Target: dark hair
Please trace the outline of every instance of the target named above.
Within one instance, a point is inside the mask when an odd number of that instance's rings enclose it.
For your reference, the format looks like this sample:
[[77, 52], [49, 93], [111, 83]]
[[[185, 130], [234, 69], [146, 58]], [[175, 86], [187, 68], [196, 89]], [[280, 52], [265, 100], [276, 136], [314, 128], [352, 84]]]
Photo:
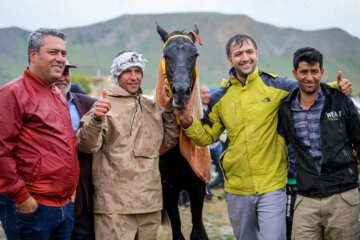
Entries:
[[242, 34], [237, 34], [233, 36], [232, 36], [228, 41], [226, 45], [226, 53], [228, 58], [230, 58], [230, 46], [234, 41], [235, 43], [236, 44], [240, 44], [240, 48], [242, 46], [245, 41], [251, 41], [255, 49], [256, 52], [257, 50], [257, 45], [255, 41], [250, 36]]
[[39, 28], [30, 34], [28, 41], [28, 60], [30, 64], [30, 52], [33, 48], [36, 52], [39, 52], [40, 51], [40, 47], [43, 46], [44, 43], [43, 38], [45, 36], [53, 36], [61, 38], [65, 43], [66, 38], [65, 34], [55, 29], [41, 28]]
[[307, 47], [306, 47], [298, 49], [294, 54], [293, 59], [293, 66], [295, 70], [297, 70], [299, 66], [299, 63], [304, 61], [305, 62], [311, 65], [318, 63], [319, 63], [320, 67], [320, 71], [323, 67], [323, 57], [321, 53], [317, 50], [315, 48]]

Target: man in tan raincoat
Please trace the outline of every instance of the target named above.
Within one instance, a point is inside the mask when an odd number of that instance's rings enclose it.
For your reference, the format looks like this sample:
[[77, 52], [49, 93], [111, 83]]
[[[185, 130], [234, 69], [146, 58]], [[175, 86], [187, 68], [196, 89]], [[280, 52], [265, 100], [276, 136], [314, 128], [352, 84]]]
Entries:
[[93, 153], [94, 212], [95, 230], [96, 239], [156, 239], [157, 231], [161, 221], [162, 197], [161, 181], [159, 169], [159, 149], [161, 145], [170, 146], [178, 144], [179, 131], [171, 104], [172, 99], [168, 97], [164, 88], [163, 96], [166, 103], [165, 111], [156, 103], [141, 95], [140, 85], [142, 80], [145, 63], [140, 54], [130, 51], [126, 51], [117, 55], [111, 67], [111, 71], [114, 83], [107, 92], [103, 90], [103, 98], [96, 103], [92, 110], [82, 117], [78, 128], [77, 135], [79, 150], [88, 153]]

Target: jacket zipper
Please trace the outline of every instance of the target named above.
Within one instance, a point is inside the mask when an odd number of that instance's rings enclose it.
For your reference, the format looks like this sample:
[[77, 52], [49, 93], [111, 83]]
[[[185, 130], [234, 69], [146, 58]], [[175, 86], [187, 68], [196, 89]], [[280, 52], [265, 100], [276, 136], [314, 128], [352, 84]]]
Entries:
[[231, 105], [232, 107], [232, 112], [233, 116], [234, 124], [237, 125], [236, 117], [235, 106], [233, 101]]
[[[54, 100], [57, 108], [59, 107], [59, 104], [63, 104], [62, 103], [60, 98], [57, 98], [57, 94], [55, 90], [54, 92], [52, 88], [50, 88], [50, 90], [52, 94]], [[73, 176], [72, 187], [68, 189], [70, 190], [68, 191], [71, 198], [71, 192], [75, 185], [75, 179]], [[72, 164], [73, 170], [76, 169], [75, 165], [76, 165], [75, 161], [72, 161]], [[75, 172], [71, 171], [72, 174]], [[74, 153], [74, 154], [78, 154], [76, 153], [78, 152]], [[64, 119], [61, 120], [64, 121]], [[39, 171], [40, 173], [40, 168]], [[71, 149], [72, 151], [72, 148]], [[76, 189], [75, 190], [76, 192]]]
[[[139, 105], [142, 112], [142, 108], [140, 100], [140, 95], [136, 97], [135, 100], [135, 112], [133, 116], [132, 123], [131, 121], [130, 133], [130, 137], [132, 134], [132, 129], [135, 117], [137, 112], [138, 106]], [[138, 105], [137, 103], [138, 100]]]

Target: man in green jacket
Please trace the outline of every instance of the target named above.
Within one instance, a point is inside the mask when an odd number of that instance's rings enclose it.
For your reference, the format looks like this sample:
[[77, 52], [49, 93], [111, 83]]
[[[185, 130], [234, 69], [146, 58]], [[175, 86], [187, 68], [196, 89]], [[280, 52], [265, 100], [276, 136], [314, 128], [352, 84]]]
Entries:
[[[185, 134], [199, 146], [206, 146], [216, 140], [226, 128], [228, 139], [219, 163], [223, 169], [229, 216], [236, 238], [253, 240], [258, 239], [286, 239], [285, 208], [286, 197], [285, 188], [287, 181], [287, 172], [288, 164], [285, 140], [277, 133], [277, 117], [280, 101], [292, 90], [297, 87], [297, 83], [284, 77], [280, 77], [260, 71], [257, 67], [258, 56], [256, 43], [250, 36], [238, 34], [229, 39], [226, 46], [227, 58], [231, 66], [229, 80], [222, 83], [223, 87], [212, 96], [209, 106], [202, 123], [193, 118], [189, 109], [175, 111], [184, 128]], [[341, 88], [344, 94], [351, 94], [351, 84], [347, 79], [343, 79], [339, 71], [338, 78], [338, 83], [334, 82], [332, 86]]]

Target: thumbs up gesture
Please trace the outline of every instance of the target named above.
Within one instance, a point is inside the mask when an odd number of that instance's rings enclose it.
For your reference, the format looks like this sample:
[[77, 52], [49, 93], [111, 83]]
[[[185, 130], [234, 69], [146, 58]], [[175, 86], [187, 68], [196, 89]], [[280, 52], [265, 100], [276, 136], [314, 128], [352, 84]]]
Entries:
[[346, 96], [350, 95], [352, 92], [352, 84], [349, 80], [342, 77], [342, 72], [340, 71], [338, 71], [337, 77], [337, 81], [340, 89], [342, 93]]
[[104, 88], [103, 93], [103, 98], [97, 101], [95, 107], [94, 116], [98, 119], [103, 119], [106, 113], [111, 109], [111, 105], [109, 100], [107, 98], [107, 92]]

